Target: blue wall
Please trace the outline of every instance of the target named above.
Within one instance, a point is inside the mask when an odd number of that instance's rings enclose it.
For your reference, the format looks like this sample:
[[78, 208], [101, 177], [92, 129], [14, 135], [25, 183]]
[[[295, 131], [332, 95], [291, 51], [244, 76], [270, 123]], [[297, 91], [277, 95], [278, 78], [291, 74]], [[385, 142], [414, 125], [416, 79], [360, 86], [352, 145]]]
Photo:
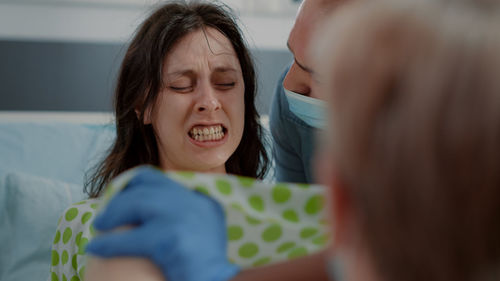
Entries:
[[[43, 111], [47, 110], [68, 111], [110, 111], [112, 107], [112, 95], [118, 69], [123, 55], [126, 49], [126, 45], [115, 43], [48, 42], [38, 41], [12, 41], [0, 40], [0, 110], [32, 110]], [[259, 90], [257, 100], [257, 106], [260, 113], [267, 114], [277, 80], [283, 69], [292, 59], [291, 55], [285, 50], [253, 50], [259, 82]]]

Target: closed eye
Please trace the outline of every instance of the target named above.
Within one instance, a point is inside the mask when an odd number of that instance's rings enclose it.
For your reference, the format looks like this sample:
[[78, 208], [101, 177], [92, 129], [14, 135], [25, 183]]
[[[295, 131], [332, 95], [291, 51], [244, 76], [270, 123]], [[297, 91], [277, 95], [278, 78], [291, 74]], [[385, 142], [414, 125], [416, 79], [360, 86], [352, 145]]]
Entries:
[[184, 93], [186, 93], [192, 90], [192, 86], [184, 87], [178, 87], [170, 86], [169, 88], [174, 91]]
[[218, 87], [224, 90], [224, 89], [228, 89], [232, 88], [237, 84], [234, 82], [230, 82], [232, 83], [220, 83], [214, 84]]

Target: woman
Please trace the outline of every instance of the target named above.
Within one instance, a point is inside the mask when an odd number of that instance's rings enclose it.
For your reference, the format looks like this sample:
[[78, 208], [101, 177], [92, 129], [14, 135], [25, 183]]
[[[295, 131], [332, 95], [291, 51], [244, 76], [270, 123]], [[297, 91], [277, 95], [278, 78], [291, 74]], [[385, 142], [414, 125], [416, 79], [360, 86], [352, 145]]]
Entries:
[[[342, 7], [334, 14], [316, 43], [313, 52], [320, 70], [315, 78], [330, 105], [329, 139], [319, 168], [324, 182], [330, 186], [334, 241], [332, 266], [333, 280], [385, 280], [389, 281], [440, 280], [481, 281], [500, 280], [500, 84], [498, 78], [500, 71], [500, 46], [499, 27], [494, 8], [486, 12], [472, 4], [446, 4], [428, 1], [357, 1]], [[288, 265], [288, 271], [268, 271], [266, 276], [245, 271], [230, 280], [316, 280], [299, 273], [287, 276], [295, 267]], [[174, 251], [179, 244], [173, 244], [165, 250]], [[201, 273], [196, 280], [206, 280]]]
[[82, 280], [85, 268], [84, 253], [85, 245], [94, 234], [90, 225], [105, 187], [113, 178], [128, 169], [145, 164], [155, 165], [164, 170], [187, 170], [216, 173], [228, 173], [258, 178], [263, 178], [268, 168], [268, 160], [262, 141], [262, 129], [258, 121], [259, 117], [255, 107], [256, 82], [254, 68], [250, 55], [235, 21], [227, 11], [215, 4], [174, 2], [160, 6], [143, 22], [131, 42], [122, 63], [115, 94], [116, 139], [108, 155], [99, 166], [86, 187], [91, 199], [72, 206], [66, 211], [55, 237], [51, 273], [52, 280]]
[[[100, 195], [105, 185], [113, 178], [127, 169], [143, 164], [157, 165], [165, 169], [212, 171], [223, 172], [253, 177], [262, 178], [267, 171], [268, 161], [261, 138], [262, 132], [254, 102], [256, 93], [256, 78], [252, 60], [234, 19], [220, 7], [209, 4], [185, 4], [181, 2], [174, 2], [159, 7], [141, 26], [132, 40], [123, 60], [115, 94], [115, 112], [117, 128], [117, 138], [109, 154], [99, 167], [87, 186], [90, 197], [94, 198]], [[213, 136], [212, 128], [224, 136], [221, 143], [203, 138]], [[181, 47], [178, 43], [182, 38], [184, 42]], [[193, 69], [197, 61], [200, 65]]]

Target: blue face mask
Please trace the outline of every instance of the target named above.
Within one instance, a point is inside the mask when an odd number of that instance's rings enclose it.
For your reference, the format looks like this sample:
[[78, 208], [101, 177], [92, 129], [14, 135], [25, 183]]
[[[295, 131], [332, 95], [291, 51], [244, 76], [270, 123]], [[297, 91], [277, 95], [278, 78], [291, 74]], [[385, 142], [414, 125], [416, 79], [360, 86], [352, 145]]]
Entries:
[[291, 91], [284, 88], [285, 93], [289, 106], [290, 111], [307, 124], [313, 127], [320, 129], [325, 129], [326, 125], [326, 102], [318, 99], [302, 95]]

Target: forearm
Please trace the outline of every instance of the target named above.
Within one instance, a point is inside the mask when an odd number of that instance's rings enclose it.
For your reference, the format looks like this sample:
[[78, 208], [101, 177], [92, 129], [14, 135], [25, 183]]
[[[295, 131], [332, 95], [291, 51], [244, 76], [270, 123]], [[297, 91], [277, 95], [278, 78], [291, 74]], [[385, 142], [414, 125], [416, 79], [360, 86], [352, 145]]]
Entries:
[[[277, 280], [298, 281], [328, 281], [325, 265], [325, 251], [320, 253], [289, 261], [267, 266], [260, 267], [244, 270], [230, 281], [273, 281]], [[138, 258], [125, 258], [103, 259], [93, 257], [88, 260], [87, 273], [84, 280], [89, 281], [95, 281], [104, 280], [108, 281], [115, 280], [129, 280], [133, 281], [137, 280], [146, 281], [162, 281], [166, 280], [159, 270], [153, 263], [146, 259]]]
[[85, 281], [162, 281], [166, 281], [166, 279], [158, 267], [149, 260], [144, 258], [124, 257], [118, 258], [104, 259], [96, 257], [88, 257], [85, 276]]
[[266, 266], [249, 269], [243, 271], [230, 281], [273, 281], [277, 280], [298, 281], [324, 281], [329, 280], [327, 275], [325, 259], [326, 257], [326, 252], [323, 252], [289, 261]]

